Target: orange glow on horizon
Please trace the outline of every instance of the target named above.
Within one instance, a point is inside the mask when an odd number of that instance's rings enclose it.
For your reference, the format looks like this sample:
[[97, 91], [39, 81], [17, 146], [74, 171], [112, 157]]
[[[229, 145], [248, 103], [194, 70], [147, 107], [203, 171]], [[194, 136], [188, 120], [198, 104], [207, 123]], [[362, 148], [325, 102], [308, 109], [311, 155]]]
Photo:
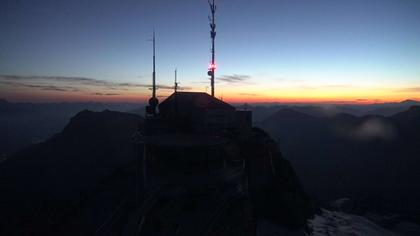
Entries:
[[[216, 90], [216, 97], [221, 98], [226, 102], [239, 104], [242, 103], [308, 103], [312, 104], [321, 103], [354, 104], [367, 104], [391, 102], [399, 102], [409, 99], [420, 100], [420, 94], [417, 92], [398, 92], [398, 89], [373, 88], [332, 88], [309, 89], [303, 88], [267, 88], [255, 86], [251, 87], [240, 87], [234, 88], [225, 86], [223, 89]], [[146, 103], [151, 95], [149, 90], [145, 90], [105, 91], [95, 91], [95, 90], [71, 92], [40, 90], [24, 88], [25, 89], [4, 90], [0, 89], [2, 97], [12, 102], [111, 102]], [[169, 89], [158, 91], [158, 98], [161, 102], [174, 91]], [[185, 91], [200, 91], [196, 87]]]
[[[215, 97], [220, 98], [226, 102], [239, 104], [244, 103], [291, 103], [314, 104], [332, 103], [341, 104], [361, 104], [359, 105], [367, 104], [394, 102], [400, 102], [409, 99], [420, 101], [420, 97], [394, 97], [390, 96], [386, 97], [367, 97], [362, 98], [354, 97], [305, 97], [257, 96], [229, 96], [217, 96]], [[34, 96], [33, 94], [28, 94], [25, 96], [9, 96], [5, 98], [12, 102], [91, 102], [109, 102], [113, 103], [117, 102], [138, 103], [147, 103], [149, 96], [145, 95], [131, 94], [133, 95], [115, 95], [111, 96], [95, 95], [72, 95], [68, 94], [64, 95], [50, 94], [38, 94]], [[165, 100], [167, 96], [158, 98], [161, 101]]]
[[224, 101], [232, 103], [312, 103], [314, 104], [319, 103], [356, 104], [372, 104], [377, 103], [400, 102], [409, 99], [416, 100], [420, 100], [420, 96], [399, 96], [395, 95], [385, 96], [387, 95], [379, 96], [343, 96], [339, 97], [327, 96], [300, 97], [296, 96], [280, 96], [282, 95], [274, 96], [242, 96], [224, 96], [223, 99]]
[[375, 87], [371, 86], [367, 87], [345, 86], [335, 86], [280, 87], [266, 87], [254, 86], [252, 87], [249, 86], [245, 87], [239, 87], [225, 91], [224, 90], [223, 100], [233, 103], [319, 103], [338, 103], [361, 104], [367, 104], [393, 102], [400, 102], [409, 99], [416, 100], [420, 100], [420, 92], [416, 91], [407, 91], [402, 87]]

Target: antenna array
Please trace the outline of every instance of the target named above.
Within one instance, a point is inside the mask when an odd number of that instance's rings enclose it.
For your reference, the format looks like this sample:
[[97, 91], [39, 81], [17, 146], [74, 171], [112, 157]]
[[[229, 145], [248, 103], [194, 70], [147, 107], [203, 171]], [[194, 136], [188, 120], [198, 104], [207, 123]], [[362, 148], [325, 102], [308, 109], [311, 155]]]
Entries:
[[216, 33], [215, 28], [216, 30], [215, 17], [215, 13], [217, 8], [215, 2], [215, 0], [208, 0], [211, 12], [211, 16], [209, 16], [210, 26], [211, 30], [210, 32], [211, 40], [212, 44], [211, 51], [212, 56], [211, 63], [208, 70], [208, 74], [211, 78], [210, 77], [211, 83], [211, 95], [214, 96], [215, 88], [214, 84], [215, 76], [216, 65], [215, 62], [215, 41]]

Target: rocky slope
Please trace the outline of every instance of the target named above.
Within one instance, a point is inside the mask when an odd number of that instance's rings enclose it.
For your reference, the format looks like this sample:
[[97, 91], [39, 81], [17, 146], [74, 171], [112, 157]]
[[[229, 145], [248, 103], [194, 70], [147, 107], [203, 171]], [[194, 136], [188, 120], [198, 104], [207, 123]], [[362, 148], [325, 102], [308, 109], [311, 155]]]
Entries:
[[[138, 116], [125, 113], [107, 111], [101, 112], [92, 112], [85, 110], [73, 117], [63, 131], [44, 142], [24, 149], [3, 163], [0, 167], [0, 202], [2, 211], [0, 213], [0, 230], [6, 230], [6, 235], [19, 235], [20, 230], [32, 232], [48, 232], [64, 222], [82, 204], [102, 193], [100, 188], [106, 188], [110, 182], [118, 180], [120, 184], [114, 190], [117, 194], [109, 194], [103, 197], [103, 211], [121, 196], [115, 196], [132, 188], [131, 184], [125, 173], [134, 161], [134, 150], [130, 138], [143, 118]], [[96, 208], [101, 208], [99, 200]]]
[[243, 151], [247, 161], [247, 170], [249, 194], [250, 198], [255, 210], [256, 216], [259, 220], [264, 219], [289, 228], [294, 229], [305, 227], [307, 219], [313, 215], [314, 209], [311, 201], [305, 192], [293, 168], [288, 160], [284, 159], [275, 141], [271, 139], [269, 135], [258, 128], [254, 128], [252, 137], [244, 144]]

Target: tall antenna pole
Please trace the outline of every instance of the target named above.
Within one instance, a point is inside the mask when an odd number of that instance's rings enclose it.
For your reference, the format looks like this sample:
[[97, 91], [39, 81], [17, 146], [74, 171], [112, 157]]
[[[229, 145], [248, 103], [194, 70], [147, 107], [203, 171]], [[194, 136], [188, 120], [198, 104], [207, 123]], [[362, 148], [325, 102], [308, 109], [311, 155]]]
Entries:
[[212, 56], [211, 64], [209, 68], [208, 75], [211, 76], [211, 94], [214, 98], [215, 89], [214, 85], [215, 75], [216, 64], [215, 63], [215, 42], [216, 32], [215, 30], [216, 26], [215, 21], [215, 17], [216, 7], [215, 0], [208, 0], [211, 12], [211, 17], [209, 17], [210, 22], [210, 26], [211, 30], [210, 32], [212, 44], [211, 50]]
[[153, 46], [153, 65], [152, 84], [152, 96], [149, 100], [149, 106], [146, 108], [147, 114], [154, 116], [156, 115], [156, 109], [159, 103], [159, 102], [156, 96], [156, 84], [155, 57], [155, 41], [156, 43], [155, 36], [155, 30], [153, 30], [153, 40], [152, 38]]
[[174, 90], [175, 94], [176, 93], [178, 89], [177, 74], [177, 69], [175, 69], [175, 77]]
[[178, 99], [177, 92], [178, 88], [177, 75], [177, 68], [175, 68], [175, 75], [174, 73], [175, 77], [174, 89], [175, 107], [175, 117], [177, 117], [178, 113]]
[[155, 98], [156, 98], [156, 79], [155, 62], [155, 30], [153, 30], [153, 90], [152, 97]]

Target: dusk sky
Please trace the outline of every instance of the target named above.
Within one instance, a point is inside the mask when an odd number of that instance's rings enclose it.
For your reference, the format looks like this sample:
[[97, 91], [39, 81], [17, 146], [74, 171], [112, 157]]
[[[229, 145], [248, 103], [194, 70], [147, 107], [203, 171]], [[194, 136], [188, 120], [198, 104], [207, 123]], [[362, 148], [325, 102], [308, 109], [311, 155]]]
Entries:
[[[329, 1], [299, 0], [217, 0], [218, 10], [216, 14], [217, 33], [216, 40], [216, 96], [231, 102], [365, 102], [398, 101], [408, 99], [420, 99], [420, 0], [360, 0], [349, 1], [333, 0]], [[3, 0], [0, 9], [0, 97], [12, 101], [114, 101], [143, 102], [149, 97], [152, 71], [152, 45], [150, 41], [154, 26], [157, 37], [157, 82], [160, 88], [157, 93], [162, 98], [172, 93], [174, 69], [178, 67], [178, 78], [184, 91], [205, 91], [210, 85], [206, 70], [210, 61], [209, 8], [207, 0], [92, 0], [88, 1], [76, 0], [67, 1], [49, 0]]]

